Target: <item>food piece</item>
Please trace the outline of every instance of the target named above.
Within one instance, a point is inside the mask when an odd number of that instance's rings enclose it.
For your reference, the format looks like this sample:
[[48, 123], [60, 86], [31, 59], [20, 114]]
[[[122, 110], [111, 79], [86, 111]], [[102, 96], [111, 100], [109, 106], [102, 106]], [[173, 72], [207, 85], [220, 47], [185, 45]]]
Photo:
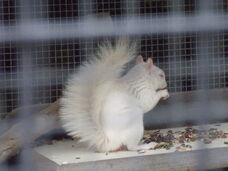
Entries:
[[[169, 149], [175, 144], [175, 145], [182, 144], [177, 147], [177, 149], [186, 150], [185, 148], [190, 149], [193, 147], [190, 145], [184, 144], [190, 142], [201, 141], [206, 144], [209, 144], [213, 142], [213, 140], [221, 138], [228, 138], [228, 133], [224, 132], [223, 131], [213, 127], [208, 129], [202, 130], [204, 129], [197, 129], [192, 127], [188, 127], [181, 131], [177, 131], [173, 132], [172, 130], [168, 130], [166, 133], [162, 133], [160, 130], [156, 131], [147, 131], [143, 138], [143, 142], [146, 143], [154, 142], [158, 143], [155, 147], [154, 149], [164, 148]], [[224, 144], [228, 143], [226, 140]]]
[[140, 154], [147, 152], [144, 150], [139, 150], [137, 151], [139, 155]]
[[154, 147], [154, 149], [163, 148], [169, 149], [170, 147], [171, 146], [172, 146], [170, 143], [162, 142], [158, 144]]

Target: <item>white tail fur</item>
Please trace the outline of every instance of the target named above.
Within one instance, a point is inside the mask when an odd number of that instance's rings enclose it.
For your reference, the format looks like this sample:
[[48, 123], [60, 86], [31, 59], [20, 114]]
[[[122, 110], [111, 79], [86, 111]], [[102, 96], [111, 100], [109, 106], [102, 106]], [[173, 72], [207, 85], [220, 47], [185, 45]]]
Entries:
[[89, 147], [94, 147], [100, 151], [104, 151], [108, 140], [104, 134], [102, 128], [102, 124], [100, 121], [101, 109], [104, 97], [111, 91], [112, 85], [121, 75], [124, 69], [125, 65], [133, 59], [135, 54], [136, 45], [130, 45], [128, 41], [122, 39], [117, 41], [115, 45], [112, 45], [109, 41], [99, 47], [98, 53], [88, 62], [81, 66], [78, 73], [74, 74], [67, 84], [66, 89], [61, 100], [60, 119], [61, 117], [62, 124], [65, 129], [71, 136], [76, 137], [80, 137], [80, 141], [88, 143]]

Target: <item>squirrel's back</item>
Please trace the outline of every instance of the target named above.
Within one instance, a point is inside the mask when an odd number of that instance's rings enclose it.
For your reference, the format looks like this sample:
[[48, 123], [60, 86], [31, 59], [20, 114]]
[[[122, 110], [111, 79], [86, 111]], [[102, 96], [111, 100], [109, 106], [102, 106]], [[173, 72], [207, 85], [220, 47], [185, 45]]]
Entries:
[[112, 87], [121, 75], [127, 63], [131, 61], [135, 56], [135, 44], [131, 44], [126, 40], [121, 39], [121, 40], [116, 41], [116, 45], [112, 45], [109, 41], [100, 46], [98, 51], [96, 55], [94, 55], [90, 61], [85, 63], [80, 67], [78, 72], [72, 75], [67, 84], [61, 100], [60, 118], [64, 128], [68, 133], [70, 135], [74, 137], [79, 137], [81, 142], [86, 142], [91, 147], [95, 147], [97, 150], [102, 151], [105, 149], [104, 147], [108, 141], [102, 129], [101, 125], [101, 109], [105, 96], [111, 91]]

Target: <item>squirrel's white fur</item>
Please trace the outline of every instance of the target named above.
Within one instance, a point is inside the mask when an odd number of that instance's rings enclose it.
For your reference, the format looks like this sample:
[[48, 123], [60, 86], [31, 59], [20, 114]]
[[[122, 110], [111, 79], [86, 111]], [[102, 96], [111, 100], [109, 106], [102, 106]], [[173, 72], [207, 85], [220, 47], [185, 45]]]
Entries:
[[167, 99], [169, 95], [166, 89], [167, 84], [166, 84], [164, 72], [153, 64], [150, 58], [145, 64], [141, 56], [137, 57], [137, 64], [124, 75], [122, 76], [125, 67], [135, 56], [135, 45], [130, 45], [128, 41], [124, 40], [120, 40], [114, 45], [108, 42], [100, 47], [98, 53], [91, 60], [80, 67], [78, 72], [69, 79], [68, 83], [61, 99], [61, 103], [60, 116], [62, 124], [66, 131], [73, 137], [79, 137], [81, 142], [87, 143], [89, 147], [94, 147], [97, 151], [101, 151], [105, 152], [117, 150], [122, 146], [126, 146], [130, 150], [147, 149], [151, 148], [154, 144], [138, 145], [143, 135], [144, 128], [143, 125], [143, 114], [153, 108], [161, 98]]

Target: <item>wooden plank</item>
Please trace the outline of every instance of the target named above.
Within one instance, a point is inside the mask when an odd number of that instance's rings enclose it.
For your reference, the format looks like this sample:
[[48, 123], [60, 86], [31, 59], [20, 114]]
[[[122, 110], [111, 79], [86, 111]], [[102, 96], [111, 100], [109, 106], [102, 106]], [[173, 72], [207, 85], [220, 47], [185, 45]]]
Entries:
[[59, 165], [49, 159], [38, 153], [34, 153], [34, 157], [35, 161], [37, 164], [35, 166], [37, 170], [38, 171], [57, 171], [59, 167]]
[[[228, 145], [223, 142], [228, 141], [228, 137], [214, 140], [211, 144], [204, 144], [201, 142], [191, 142], [188, 144], [192, 146], [192, 149], [187, 149], [187, 151], [176, 151], [176, 146], [175, 146], [168, 150], [164, 149], [150, 150], [145, 153], [132, 152], [126, 151], [111, 153], [107, 155], [104, 153], [96, 153], [92, 151], [87, 149], [81, 144], [76, 141], [70, 140], [65, 141], [61, 141], [55, 144], [51, 145], [46, 145], [38, 147], [34, 149], [36, 154], [37, 153], [44, 158], [42, 161], [38, 161], [38, 165], [43, 165], [43, 161], [48, 160], [51, 168], [56, 167], [55, 169], [59, 171], [88, 170], [153, 170], [184, 170], [207, 169], [219, 168], [228, 167]], [[219, 125], [211, 124], [213, 125], [204, 125], [203, 128], [208, 128], [215, 127], [228, 133], [228, 123], [224, 123]], [[182, 127], [180, 128], [175, 128], [171, 129], [173, 132], [178, 131], [184, 130], [186, 128]], [[164, 129], [160, 132], [166, 132], [170, 129]]]

